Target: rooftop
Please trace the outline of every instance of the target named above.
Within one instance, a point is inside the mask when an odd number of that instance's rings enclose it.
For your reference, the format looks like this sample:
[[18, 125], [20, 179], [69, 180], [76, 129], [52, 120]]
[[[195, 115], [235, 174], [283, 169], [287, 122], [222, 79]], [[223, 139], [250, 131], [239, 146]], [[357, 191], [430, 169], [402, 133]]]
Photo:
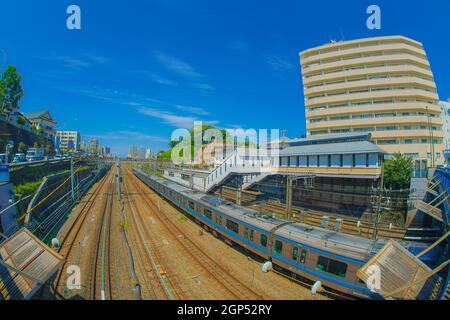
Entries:
[[313, 155], [338, 154], [347, 154], [370, 153], [378, 153], [385, 154], [386, 152], [374, 144], [368, 141], [357, 141], [353, 142], [330, 143], [326, 144], [302, 145], [300, 146], [288, 147], [280, 151], [280, 156], [290, 156]]

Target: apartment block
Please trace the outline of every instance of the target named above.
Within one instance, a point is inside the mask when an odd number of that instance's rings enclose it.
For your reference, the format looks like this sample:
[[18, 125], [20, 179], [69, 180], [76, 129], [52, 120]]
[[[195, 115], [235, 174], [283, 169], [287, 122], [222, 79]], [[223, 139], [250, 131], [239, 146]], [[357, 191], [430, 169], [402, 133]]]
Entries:
[[80, 151], [81, 135], [78, 131], [57, 131], [56, 134], [57, 139], [58, 137], [59, 143], [59, 147], [60, 149], [65, 151], [69, 150]]
[[398, 152], [414, 158], [416, 168], [429, 167], [444, 163], [444, 133], [442, 129], [441, 111], [435, 83], [428, 59], [422, 44], [414, 40], [401, 36], [388, 36], [348, 41], [334, 42], [300, 52], [300, 56], [306, 112], [307, 136], [323, 136], [337, 134], [370, 132], [374, 143], [387, 152], [388, 156]]

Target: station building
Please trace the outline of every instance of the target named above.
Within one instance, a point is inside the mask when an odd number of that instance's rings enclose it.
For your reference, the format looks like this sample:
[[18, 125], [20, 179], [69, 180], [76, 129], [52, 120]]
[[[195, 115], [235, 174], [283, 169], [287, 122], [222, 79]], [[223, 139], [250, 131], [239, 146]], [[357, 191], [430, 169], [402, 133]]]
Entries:
[[286, 194], [286, 177], [291, 174], [296, 178], [293, 185], [293, 203], [301, 206], [326, 210], [337, 213], [358, 216], [371, 211], [374, 204], [374, 197], [380, 185], [382, 170], [382, 164], [387, 153], [371, 141], [371, 133], [352, 133], [331, 136], [289, 140], [280, 152], [279, 166], [274, 168], [271, 175], [252, 187], [253, 190], [261, 191], [274, 199], [283, 201]]

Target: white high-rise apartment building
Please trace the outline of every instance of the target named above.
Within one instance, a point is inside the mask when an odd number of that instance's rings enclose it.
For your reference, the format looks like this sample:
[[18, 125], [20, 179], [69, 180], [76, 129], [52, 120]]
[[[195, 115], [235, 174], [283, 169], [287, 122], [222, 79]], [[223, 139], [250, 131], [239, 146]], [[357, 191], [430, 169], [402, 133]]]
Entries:
[[399, 152], [414, 159], [416, 167], [427, 167], [442, 164], [444, 160], [443, 151], [444, 147], [440, 105], [433, 74], [425, 50], [420, 42], [401, 36], [380, 37], [330, 43], [300, 52], [307, 122], [306, 127], [308, 136], [318, 136], [359, 132], [370, 132], [374, 143], [391, 155]]
[[65, 151], [70, 150], [80, 151], [81, 136], [79, 132], [77, 131], [58, 131], [57, 130], [56, 135], [59, 139], [60, 143], [60, 149]]

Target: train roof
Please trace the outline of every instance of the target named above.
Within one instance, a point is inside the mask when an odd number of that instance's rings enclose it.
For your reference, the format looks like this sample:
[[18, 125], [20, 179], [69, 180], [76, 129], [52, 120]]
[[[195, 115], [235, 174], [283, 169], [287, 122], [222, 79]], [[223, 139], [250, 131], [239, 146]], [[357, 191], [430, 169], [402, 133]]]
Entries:
[[352, 258], [361, 261], [367, 261], [385, 245], [387, 241], [383, 239], [374, 240], [340, 233], [320, 228], [298, 223], [295, 223], [284, 226], [276, 231], [275, 235], [285, 238], [289, 240], [311, 246], [317, 249], [321, 249], [332, 252], [334, 254]]

